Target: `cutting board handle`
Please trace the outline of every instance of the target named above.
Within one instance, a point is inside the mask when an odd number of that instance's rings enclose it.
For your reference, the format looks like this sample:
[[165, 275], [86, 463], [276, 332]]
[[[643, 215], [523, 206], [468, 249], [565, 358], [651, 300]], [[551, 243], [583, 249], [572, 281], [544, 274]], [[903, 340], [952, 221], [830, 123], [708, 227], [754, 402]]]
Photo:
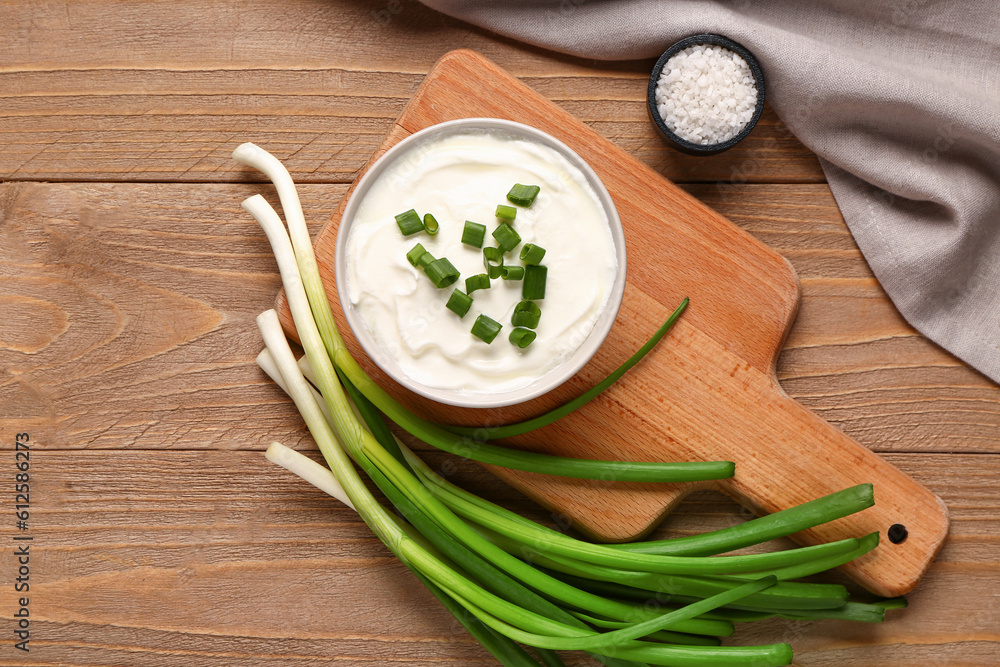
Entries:
[[796, 542], [813, 544], [879, 532], [879, 546], [872, 552], [844, 566], [844, 572], [874, 593], [890, 597], [904, 594], [912, 589], [941, 546], [948, 532], [949, 518], [945, 505], [937, 496], [892, 465], [776, 389], [777, 397], [770, 403], [758, 403], [755, 416], [748, 408], [750, 418], [796, 424], [796, 439], [779, 441], [759, 439], [748, 433], [747, 446], [734, 454], [737, 464], [737, 476], [722, 484], [722, 489], [742, 504], [758, 511], [771, 512], [794, 506], [857, 484], [872, 483], [874, 488], [875, 505], [867, 510], [795, 535]]

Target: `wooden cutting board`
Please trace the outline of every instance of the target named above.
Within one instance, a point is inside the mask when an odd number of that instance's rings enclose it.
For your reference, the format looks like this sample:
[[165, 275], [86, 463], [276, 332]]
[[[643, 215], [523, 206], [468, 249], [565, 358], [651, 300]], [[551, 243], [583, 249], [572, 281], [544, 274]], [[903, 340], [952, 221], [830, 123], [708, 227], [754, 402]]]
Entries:
[[[432, 124], [464, 117], [501, 117], [534, 126], [562, 140], [593, 167], [615, 200], [626, 234], [629, 280], [617, 322], [599, 352], [575, 377], [546, 396], [521, 405], [488, 411], [443, 406], [411, 393], [390, 380], [363, 353], [342, 318], [333, 277], [335, 235], [344, 203], [316, 239], [316, 250], [331, 303], [347, 343], [369, 373], [418, 414], [443, 423], [495, 425], [534, 416], [568, 400], [595, 384], [639, 348], [686, 295], [692, 304], [668, 337], [611, 389], [574, 414], [546, 428], [508, 441], [509, 445], [575, 457], [636, 460], [735, 460], [737, 476], [725, 482], [669, 485], [572, 480], [491, 467], [497, 475], [552, 510], [553, 522], [610, 542], [643, 537], [686, 494], [697, 488], [717, 488], [759, 514], [774, 512], [859, 483], [870, 482], [875, 486], [876, 507], [795, 536], [804, 545], [879, 531], [883, 540], [875, 551], [843, 567], [846, 573], [874, 593], [893, 597], [911, 590], [942, 544], [948, 529], [948, 512], [938, 497], [787, 396], [775, 378], [775, 362], [799, 305], [798, 277], [785, 259], [476, 52], [461, 49], [445, 55], [432, 70], [371, 160], [401, 139]], [[886, 537], [889, 527], [905, 526], [906, 539], [896, 545]], [[277, 304], [287, 331], [294, 331], [282, 296]]]

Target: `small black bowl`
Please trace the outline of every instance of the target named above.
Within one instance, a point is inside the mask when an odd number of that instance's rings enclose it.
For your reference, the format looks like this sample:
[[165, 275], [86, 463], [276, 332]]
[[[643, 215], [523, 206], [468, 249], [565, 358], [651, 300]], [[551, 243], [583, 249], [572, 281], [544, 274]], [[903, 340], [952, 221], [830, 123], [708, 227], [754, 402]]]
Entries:
[[[654, 66], [649, 81], [647, 95], [647, 108], [651, 119], [662, 138], [679, 151], [693, 155], [712, 155], [720, 153], [734, 146], [750, 133], [757, 122], [763, 110], [765, 96], [764, 79], [762, 71], [755, 57], [741, 45], [726, 37], [716, 34], [700, 34], [687, 37], [675, 43], [662, 54]], [[659, 113], [656, 102], [656, 87], [663, 68], [668, 60], [678, 52], [688, 47], [703, 44], [720, 46], [736, 53], [746, 61], [754, 77], [758, 93], [754, 112], [750, 120], [737, 135], [721, 143], [704, 145], [693, 143], [682, 138], [669, 129]]]

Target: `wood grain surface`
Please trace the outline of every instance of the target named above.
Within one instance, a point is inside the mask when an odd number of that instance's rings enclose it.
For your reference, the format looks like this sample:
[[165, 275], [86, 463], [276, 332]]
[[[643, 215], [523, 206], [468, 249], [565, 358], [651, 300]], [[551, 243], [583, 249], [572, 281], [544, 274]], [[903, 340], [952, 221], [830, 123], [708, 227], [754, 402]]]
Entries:
[[[769, 622], [741, 629], [741, 641], [789, 640], [799, 665], [999, 665], [1000, 505], [1000, 389], [907, 326], [880, 289], [851, 240], [816, 161], [770, 114], [741, 149], [700, 162], [661, 147], [643, 115], [644, 77], [652, 62], [602, 63], [559, 56], [463, 25], [407, 0], [204, 3], [89, 2], [0, 3], [0, 381], [0, 432], [5, 452], [0, 495], [0, 665], [399, 665], [492, 664], [349, 514], [263, 461], [262, 450], [273, 438], [316, 455], [292, 407], [251, 363], [261, 345], [252, 318], [272, 303], [279, 281], [263, 237], [237, 204], [258, 191], [276, 204], [274, 192], [225, 157], [240, 140], [258, 140], [291, 165], [315, 232], [332, 213], [351, 181], [437, 58], [454, 47], [475, 48], [788, 258], [801, 278], [801, 310], [777, 364], [778, 376], [787, 393], [942, 496], [952, 512], [951, 537], [904, 610], [883, 626]], [[33, 450], [31, 652], [14, 650], [13, 433], [31, 432]], [[724, 497], [701, 494], [684, 502], [657, 534], [684, 534], [733, 524], [746, 518]], [[459, 482], [542, 521], [554, 519], [475, 466], [432, 458]]]

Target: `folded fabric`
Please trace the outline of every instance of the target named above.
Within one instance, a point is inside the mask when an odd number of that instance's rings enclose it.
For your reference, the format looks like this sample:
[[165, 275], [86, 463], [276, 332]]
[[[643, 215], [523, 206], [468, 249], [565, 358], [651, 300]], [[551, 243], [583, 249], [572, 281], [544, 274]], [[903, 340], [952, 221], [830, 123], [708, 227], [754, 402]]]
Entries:
[[632, 59], [657, 57], [669, 44], [687, 35], [708, 32], [721, 33], [743, 44], [758, 58], [765, 73], [768, 102], [795, 136], [818, 155], [843, 216], [877, 278], [903, 316], [919, 331], [994, 380], [1000, 382], [1000, 196], [1000, 11], [992, 0], [821, 0], [805, 3], [772, 1], [596, 0], [422, 0], [442, 12], [526, 42], [570, 54], [597, 59]]

